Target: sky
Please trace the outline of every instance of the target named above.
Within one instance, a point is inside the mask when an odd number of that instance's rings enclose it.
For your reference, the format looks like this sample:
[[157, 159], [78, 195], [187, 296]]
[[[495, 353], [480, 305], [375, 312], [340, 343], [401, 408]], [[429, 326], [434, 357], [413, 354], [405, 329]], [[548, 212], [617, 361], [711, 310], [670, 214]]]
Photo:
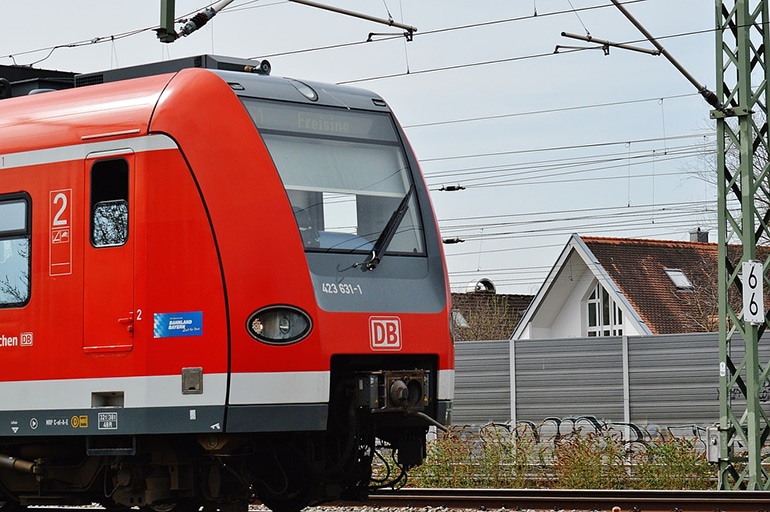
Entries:
[[[606, 53], [597, 45], [562, 36], [563, 32], [652, 49], [634, 25], [608, 0], [317, 0], [324, 4], [417, 27], [411, 42], [400, 29], [284, 0], [235, 0], [200, 30], [171, 44], [160, 43], [151, 29], [160, 25], [160, 1], [48, 0], [0, 1], [0, 65], [28, 65], [48, 69], [89, 72], [207, 53], [246, 58], [268, 58], [273, 75], [344, 84], [371, 90], [384, 97], [401, 123], [422, 167], [443, 238], [463, 241], [444, 245], [452, 291], [464, 291], [482, 278], [491, 279], [500, 293], [535, 294], [573, 232], [583, 236], [687, 240], [692, 229], [709, 230], [711, 241], [716, 241], [715, 124], [709, 118], [710, 109], [692, 84], [663, 57], [613, 47]], [[706, 0], [631, 0], [624, 6], [702, 85], [715, 90], [715, 2]], [[176, 17], [193, 15], [208, 5], [205, 0], [176, 0]]]

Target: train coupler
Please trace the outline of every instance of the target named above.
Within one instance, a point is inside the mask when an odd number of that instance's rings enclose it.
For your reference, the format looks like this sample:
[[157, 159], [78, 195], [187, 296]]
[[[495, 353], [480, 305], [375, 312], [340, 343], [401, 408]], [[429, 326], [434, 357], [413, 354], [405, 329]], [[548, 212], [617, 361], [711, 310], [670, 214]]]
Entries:
[[0, 454], [0, 469], [9, 469], [18, 472], [36, 474], [40, 473], [40, 467], [38, 463], [24, 460], [9, 456]]
[[357, 407], [367, 409], [373, 412], [395, 412], [400, 411], [409, 413], [424, 410], [430, 401], [429, 372], [425, 370], [387, 370], [383, 371], [359, 372], [355, 374], [355, 402]]

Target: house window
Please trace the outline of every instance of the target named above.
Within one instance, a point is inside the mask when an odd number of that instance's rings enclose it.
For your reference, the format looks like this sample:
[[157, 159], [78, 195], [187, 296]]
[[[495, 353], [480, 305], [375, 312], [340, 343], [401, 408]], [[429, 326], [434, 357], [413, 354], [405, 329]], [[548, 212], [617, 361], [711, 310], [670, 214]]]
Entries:
[[587, 319], [587, 336], [591, 337], [604, 336], [618, 336], [623, 334], [623, 322], [622, 311], [618, 306], [610, 297], [606, 290], [598, 282], [586, 301]]
[[693, 290], [693, 286], [691, 282], [686, 275], [681, 269], [677, 269], [666, 268], [664, 271], [678, 290]]

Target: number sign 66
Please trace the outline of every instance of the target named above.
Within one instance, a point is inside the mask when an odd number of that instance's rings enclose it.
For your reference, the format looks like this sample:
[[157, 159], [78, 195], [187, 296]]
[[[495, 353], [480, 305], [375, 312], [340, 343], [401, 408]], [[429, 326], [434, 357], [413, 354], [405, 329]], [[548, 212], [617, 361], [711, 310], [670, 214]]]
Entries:
[[763, 324], [765, 319], [765, 314], [763, 301], [764, 291], [763, 293], [764, 274], [763, 263], [758, 261], [749, 261], [743, 263], [742, 267], [743, 279], [743, 311], [744, 321], [756, 325]]

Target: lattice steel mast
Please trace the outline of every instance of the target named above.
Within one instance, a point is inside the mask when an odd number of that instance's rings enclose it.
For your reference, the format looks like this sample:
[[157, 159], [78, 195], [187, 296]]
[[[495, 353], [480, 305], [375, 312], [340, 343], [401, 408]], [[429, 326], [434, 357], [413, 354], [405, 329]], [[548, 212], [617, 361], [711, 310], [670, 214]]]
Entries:
[[716, 0], [717, 83], [722, 85], [717, 91], [719, 102], [724, 108], [712, 110], [712, 117], [717, 121], [717, 152], [719, 231], [720, 397], [720, 433], [719, 484], [721, 489], [741, 489], [764, 490], [770, 487], [767, 470], [762, 466], [762, 453], [768, 446], [768, 416], [760, 401], [760, 394], [769, 381], [770, 363], [760, 360], [759, 344], [767, 325], [767, 314], [763, 308], [756, 323], [748, 322], [749, 308], [744, 311], [742, 291], [754, 289], [762, 296], [762, 289], [768, 289], [768, 260], [763, 260], [757, 276], [741, 274], [744, 263], [757, 260], [760, 241], [770, 239], [770, 182], [768, 178], [768, 127], [767, 122], [768, 88], [767, 48], [770, 42], [768, 30], [768, 0]]

